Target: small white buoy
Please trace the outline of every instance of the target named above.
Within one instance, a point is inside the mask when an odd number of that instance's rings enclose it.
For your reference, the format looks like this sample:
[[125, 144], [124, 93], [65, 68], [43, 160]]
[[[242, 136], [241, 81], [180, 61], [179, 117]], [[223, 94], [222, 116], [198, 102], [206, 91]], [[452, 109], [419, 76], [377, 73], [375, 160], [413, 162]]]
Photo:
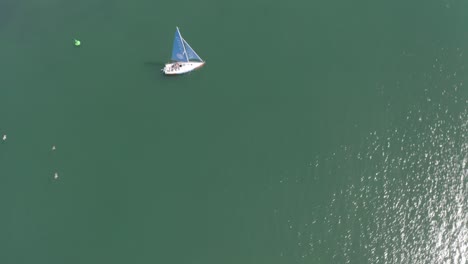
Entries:
[[54, 144], [52, 147], [52, 150], [55, 150], [56, 148]]
[[54, 179], [58, 179], [58, 174], [57, 171], [54, 175]]
[[3, 134], [3, 141], [6, 141], [7, 137], [6, 133], [4, 136]]

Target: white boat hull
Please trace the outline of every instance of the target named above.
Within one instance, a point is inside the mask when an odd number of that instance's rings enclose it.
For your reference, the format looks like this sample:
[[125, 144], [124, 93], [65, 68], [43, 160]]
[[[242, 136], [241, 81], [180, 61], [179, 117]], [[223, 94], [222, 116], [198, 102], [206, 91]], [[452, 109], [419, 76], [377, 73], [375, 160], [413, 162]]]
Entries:
[[204, 62], [173, 62], [175, 63], [171, 63], [165, 64], [165, 67], [161, 70], [167, 75], [175, 75], [187, 73], [201, 67], [206, 63]]

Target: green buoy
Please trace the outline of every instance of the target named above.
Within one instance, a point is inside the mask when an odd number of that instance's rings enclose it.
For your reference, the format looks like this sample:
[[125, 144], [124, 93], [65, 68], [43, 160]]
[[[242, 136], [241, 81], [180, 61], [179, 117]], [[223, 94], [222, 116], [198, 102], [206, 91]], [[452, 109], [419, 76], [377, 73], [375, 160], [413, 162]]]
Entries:
[[79, 40], [75, 39], [74, 40], [74, 45], [77, 47], [81, 45], [81, 42]]

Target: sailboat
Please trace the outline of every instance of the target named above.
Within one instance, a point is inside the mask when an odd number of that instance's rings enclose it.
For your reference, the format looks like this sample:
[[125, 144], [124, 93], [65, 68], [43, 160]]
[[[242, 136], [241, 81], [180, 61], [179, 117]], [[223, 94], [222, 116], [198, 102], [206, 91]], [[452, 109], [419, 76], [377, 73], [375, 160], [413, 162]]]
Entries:
[[174, 37], [171, 62], [164, 65], [166, 66], [161, 70], [167, 75], [172, 75], [183, 74], [194, 70], [202, 66], [206, 63], [201, 58], [182, 37], [178, 27], [176, 27], [175, 37]]

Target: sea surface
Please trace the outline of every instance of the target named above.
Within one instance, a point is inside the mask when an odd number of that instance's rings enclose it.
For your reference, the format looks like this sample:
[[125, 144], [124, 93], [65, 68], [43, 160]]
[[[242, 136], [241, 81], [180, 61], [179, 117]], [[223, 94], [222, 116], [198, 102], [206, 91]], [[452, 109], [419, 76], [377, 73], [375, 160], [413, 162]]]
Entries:
[[[0, 0], [0, 264], [105, 264], [149, 263], [182, 264], [405, 263], [468, 264], [468, 0], [323, 1], [291, 0], [188, 1], [122, 0]], [[170, 59], [175, 26], [206, 63], [205, 67], [184, 76], [166, 78], [159, 70]], [[80, 39], [82, 46], [74, 47], [72, 39]]]

